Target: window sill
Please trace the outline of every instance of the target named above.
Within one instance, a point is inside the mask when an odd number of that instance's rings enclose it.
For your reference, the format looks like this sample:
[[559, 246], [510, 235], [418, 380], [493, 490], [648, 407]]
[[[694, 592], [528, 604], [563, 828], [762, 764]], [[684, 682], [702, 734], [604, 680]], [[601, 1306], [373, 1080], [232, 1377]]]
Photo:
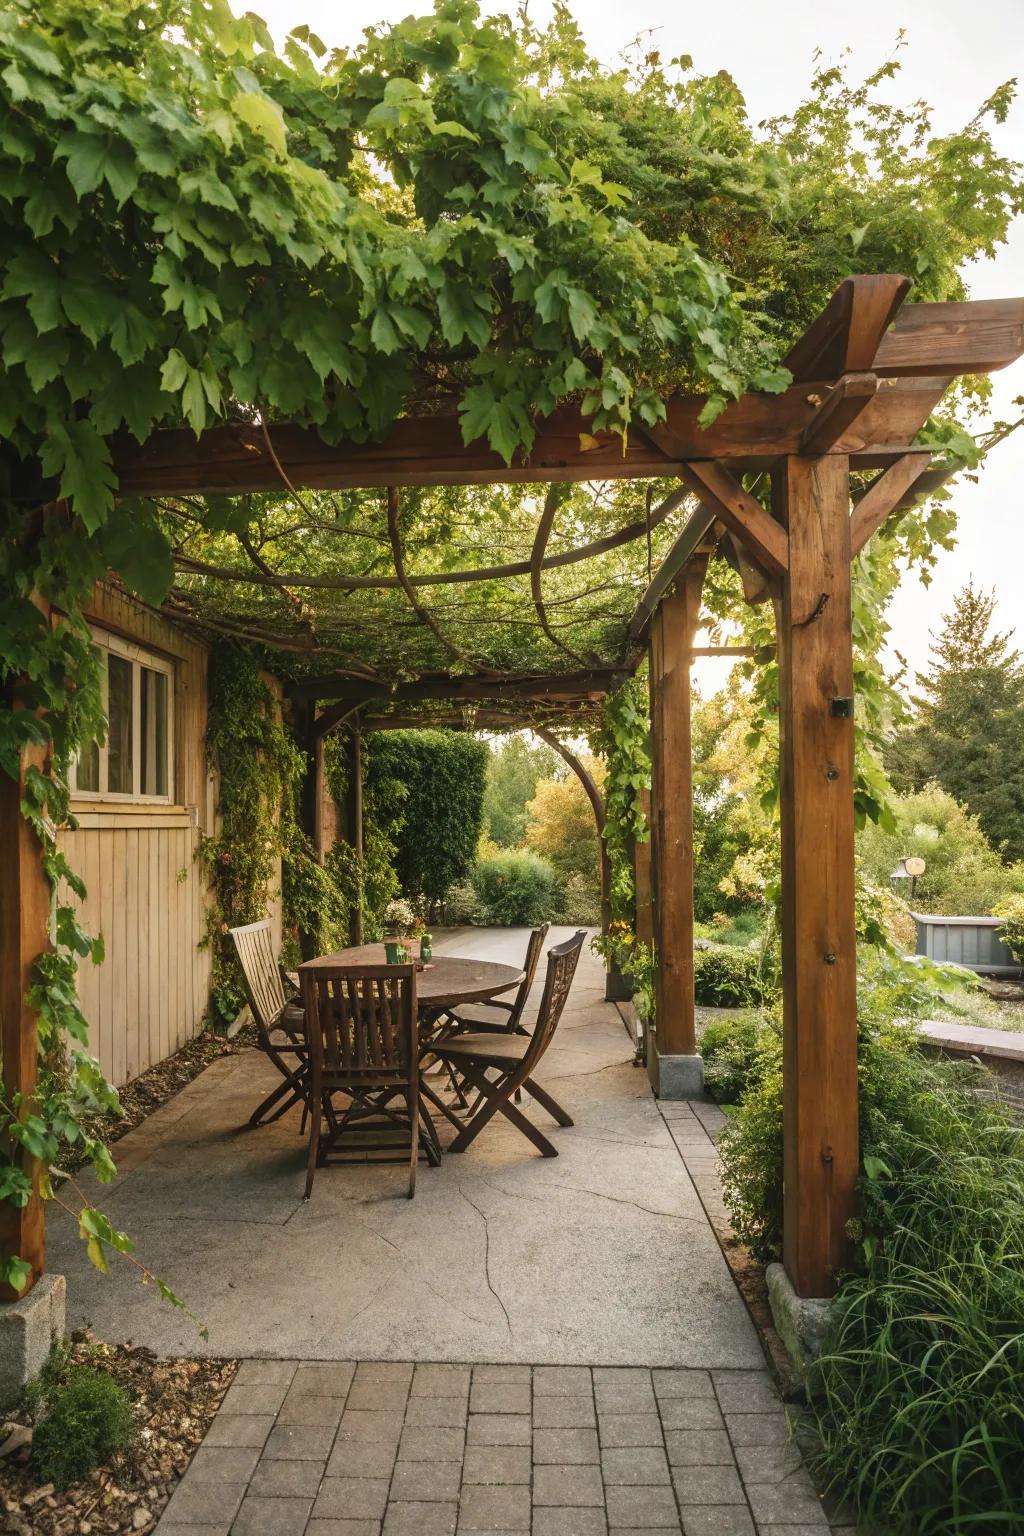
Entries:
[[194, 828], [197, 824], [196, 807], [132, 801], [106, 801], [73, 799], [70, 808], [81, 830], [129, 830], [134, 829], [167, 830]]

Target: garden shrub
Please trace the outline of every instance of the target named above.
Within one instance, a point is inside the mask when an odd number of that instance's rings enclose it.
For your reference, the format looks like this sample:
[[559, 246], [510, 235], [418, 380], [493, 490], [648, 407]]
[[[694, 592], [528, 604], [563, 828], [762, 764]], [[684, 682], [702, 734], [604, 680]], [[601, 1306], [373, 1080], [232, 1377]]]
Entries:
[[484, 925], [503, 926], [533, 926], [552, 917], [560, 906], [562, 895], [555, 871], [545, 859], [528, 850], [502, 852], [478, 861], [472, 873], [472, 882], [479, 908], [479, 922]]
[[749, 1007], [759, 1005], [762, 1000], [762, 987], [759, 955], [753, 951], [730, 948], [710, 948], [696, 951], [694, 958], [695, 974], [695, 995], [697, 1004], [708, 1007]]
[[34, 1468], [41, 1482], [51, 1482], [60, 1490], [77, 1482], [116, 1452], [128, 1449], [134, 1439], [134, 1420], [131, 1400], [125, 1388], [106, 1372], [89, 1366], [71, 1369], [64, 1381], [53, 1387], [46, 1404], [45, 1413], [34, 1429], [32, 1455]]
[[[764, 1052], [773, 1050], [777, 1037], [761, 1015], [753, 1015], [715, 1021], [707, 1025], [701, 1033], [699, 1045], [704, 1065], [705, 1085], [718, 1103], [738, 1104], [744, 1092], [762, 1073]], [[765, 1040], [770, 1033], [772, 1041]]]
[[999, 935], [1017, 960], [1024, 964], [1024, 894], [1015, 894], [1005, 898], [994, 906], [992, 914], [1002, 919]]
[[555, 919], [558, 923], [570, 926], [599, 926], [601, 919], [600, 894], [593, 880], [580, 872], [567, 877], [562, 884], [563, 898]]
[[374, 733], [368, 741], [368, 778], [374, 785], [384, 778], [396, 779], [407, 788], [400, 821], [392, 833], [396, 847], [395, 866], [403, 895], [437, 903], [454, 883], [467, 877], [474, 859], [482, 825], [488, 753], [487, 744], [462, 732], [443, 730], [412, 730]]

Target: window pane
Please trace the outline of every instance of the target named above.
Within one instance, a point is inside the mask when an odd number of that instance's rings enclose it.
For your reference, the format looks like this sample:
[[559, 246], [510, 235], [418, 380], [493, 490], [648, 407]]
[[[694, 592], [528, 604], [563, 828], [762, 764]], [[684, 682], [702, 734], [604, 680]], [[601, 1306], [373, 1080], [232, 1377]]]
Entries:
[[168, 792], [167, 714], [168, 695], [166, 674], [146, 667], [141, 667], [141, 793], [145, 795], [165, 796]]
[[76, 761], [75, 776], [75, 786], [78, 791], [91, 792], [99, 792], [100, 751], [97, 742], [90, 742], [83, 747]]
[[108, 793], [133, 794], [133, 672], [132, 663], [111, 652], [108, 659]]

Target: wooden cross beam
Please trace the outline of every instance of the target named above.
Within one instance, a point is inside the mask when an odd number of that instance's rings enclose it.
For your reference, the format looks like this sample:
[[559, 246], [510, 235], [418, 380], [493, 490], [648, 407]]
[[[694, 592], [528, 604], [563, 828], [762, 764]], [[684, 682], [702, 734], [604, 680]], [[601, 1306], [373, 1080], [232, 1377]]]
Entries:
[[337, 699], [348, 709], [361, 703], [415, 702], [435, 699], [466, 700], [502, 700], [506, 698], [527, 698], [539, 701], [601, 696], [619, 686], [630, 674], [625, 666], [604, 666], [560, 674], [495, 676], [491, 675], [427, 676], [412, 682], [398, 683], [391, 687], [340, 674], [306, 678], [291, 684], [288, 691], [293, 699], [302, 701]]

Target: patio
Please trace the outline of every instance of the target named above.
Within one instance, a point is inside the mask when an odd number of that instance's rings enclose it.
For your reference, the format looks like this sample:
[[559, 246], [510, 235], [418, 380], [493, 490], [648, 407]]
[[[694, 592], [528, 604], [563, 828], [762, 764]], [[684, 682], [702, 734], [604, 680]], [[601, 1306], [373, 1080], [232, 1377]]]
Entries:
[[[415, 1201], [407, 1201], [402, 1167], [363, 1164], [320, 1169], [310, 1203], [302, 1204], [306, 1141], [298, 1135], [298, 1110], [257, 1131], [245, 1127], [251, 1109], [276, 1079], [272, 1066], [254, 1052], [219, 1062], [117, 1145], [118, 1179], [102, 1196], [113, 1221], [131, 1232], [141, 1254], [210, 1330], [205, 1346], [188, 1318], [161, 1303], [122, 1265], [103, 1277], [88, 1264], [72, 1220], [58, 1211], [49, 1225], [50, 1263], [69, 1277], [70, 1326], [90, 1325], [107, 1340], [143, 1339], [160, 1352], [279, 1358], [506, 1362], [759, 1369], [762, 1353], [687, 1170], [643, 1072], [631, 1066], [632, 1046], [615, 1008], [603, 1001], [604, 968], [586, 946], [567, 1006], [540, 1074], [574, 1115], [575, 1127], [553, 1132], [560, 1156], [542, 1160], [507, 1122], [492, 1121], [464, 1155], [447, 1155], [439, 1169], [421, 1168]], [[451, 930], [436, 946], [442, 952], [516, 961], [526, 945], [524, 930]], [[696, 1121], [697, 1162], [706, 1167], [714, 1152]], [[548, 1129], [545, 1116], [527, 1106], [531, 1117]], [[549, 944], [567, 935], [553, 929]]]

